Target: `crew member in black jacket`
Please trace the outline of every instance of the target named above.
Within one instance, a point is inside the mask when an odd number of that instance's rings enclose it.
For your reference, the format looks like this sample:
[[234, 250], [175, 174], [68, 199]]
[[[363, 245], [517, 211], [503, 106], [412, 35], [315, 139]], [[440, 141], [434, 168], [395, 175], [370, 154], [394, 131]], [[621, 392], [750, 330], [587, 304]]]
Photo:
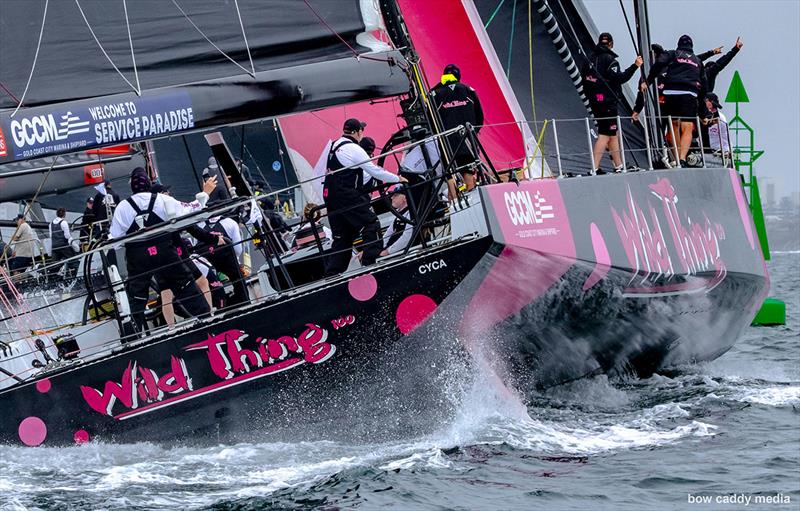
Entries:
[[672, 144], [678, 148], [676, 158], [682, 167], [686, 167], [686, 157], [690, 148], [695, 121], [698, 111], [698, 98], [704, 98], [706, 88], [704, 67], [700, 58], [693, 53], [693, 42], [690, 36], [684, 35], [679, 38], [677, 49], [664, 52], [660, 58], [653, 65], [648, 76], [648, 84], [652, 84], [657, 77], [663, 72], [664, 92], [665, 103], [662, 114], [672, 117], [673, 132], [676, 139]]
[[[461, 82], [461, 71], [455, 64], [449, 64], [444, 69], [440, 83], [433, 87], [430, 94], [434, 106], [438, 112], [442, 122], [444, 131], [469, 123], [474, 126], [476, 135], [484, 122], [484, 114], [476, 91], [468, 85]], [[476, 159], [476, 152], [460, 134], [455, 133], [446, 137], [457, 166], [462, 174], [467, 190], [475, 188], [475, 169], [473, 164]]]
[[605, 174], [600, 168], [600, 162], [604, 153], [608, 149], [614, 165], [615, 171], [620, 171], [622, 167], [619, 145], [617, 120], [618, 112], [617, 106], [622, 96], [621, 85], [631, 79], [638, 68], [643, 64], [642, 56], [637, 56], [635, 62], [624, 71], [620, 71], [620, 66], [617, 60], [618, 55], [613, 50], [613, 38], [610, 33], [605, 32], [600, 34], [595, 50], [589, 61], [585, 66], [582, 74], [584, 90], [589, 99], [593, 114], [598, 126], [599, 135], [593, 150], [593, 167], [596, 174]]
[[717, 54], [721, 53], [721, 47], [709, 51], [698, 55], [704, 65], [706, 79], [707, 93], [714, 92], [716, 78], [721, 71], [728, 65], [739, 52], [743, 45], [740, 37], [737, 37], [736, 43], [725, 55], [714, 61], [707, 62], [705, 61]]

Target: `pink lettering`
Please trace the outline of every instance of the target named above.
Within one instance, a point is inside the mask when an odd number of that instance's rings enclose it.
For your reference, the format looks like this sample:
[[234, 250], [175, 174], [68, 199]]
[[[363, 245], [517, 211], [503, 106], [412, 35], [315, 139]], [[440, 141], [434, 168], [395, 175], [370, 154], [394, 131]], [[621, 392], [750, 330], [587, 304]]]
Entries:
[[138, 405], [137, 394], [134, 384], [134, 379], [136, 372], [136, 363], [134, 362], [131, 366], [130, 362], [123, 374], [120, 383], [107, 381], [105, 385], [102, 393], [94, 388], [86, 386], [81, 386], [80, 389], [85, 400], [90, 407], [101, 414], [112, 416], [112, 410], [117, 400], [128, 408], [134, 408]]
[[311, 324], [307, 324], [307, 329], [298, 337], [297, 341], [302, 349], [305, 361], [317, 364], [325, 361], [335, 354], [336, 348], [335, 346], [326, 342], [328, 336], [328, 332], [317, 325]]
[[[166, 392], [172, 394], [176, 394], [185, 391], [189, 391], [193, 390], [192, 381], [188, 374], [185, 363], [182, 359], [172, 356], [171, 359], [171, 371], [163, 375], [158, 381], [158, 387], [160, 391]], [[164, 397], [162, 392], [161, 397]]]
[[658, 218], [654, 209], [650, 207], [650, 219], [653, 225], [652, 229], [644, 212], [637, 204], [629, 187], [628, 189], [627, 200], [628, 211], [623, 211], [622, 216], [612, 207], [612, 216], [623, 244], [630, 266], [637, 273], [643, 271], [648, 275], [655, 272], [661, 275], [672, 275], [674, 271]]
[[141, 401], [151, 401], [163, 399], [163, 393], [159, 388], [157, 384], [158, 380], [158, 375], [151, 369], [140, 367], [139, 369], [140, 377], [137, 381], [138, 390]]
[[720, 224], [712, 222], [705, 216], [705, 225], [700, 225], [692, 222], [691, 218], [687, 217], [688, 227], [684, 226], [677, 208], [678, 199], [672, 186], [667, 179], [663, 178], [650, 186], [654, 195], [660, 199], [679, 258], [683, 271], [692, 274], [714, 268], [719, 272], [724, 271], [725, 266], [720, 257], [718, 239], [718, 235], [724, 238], [724, 230]]

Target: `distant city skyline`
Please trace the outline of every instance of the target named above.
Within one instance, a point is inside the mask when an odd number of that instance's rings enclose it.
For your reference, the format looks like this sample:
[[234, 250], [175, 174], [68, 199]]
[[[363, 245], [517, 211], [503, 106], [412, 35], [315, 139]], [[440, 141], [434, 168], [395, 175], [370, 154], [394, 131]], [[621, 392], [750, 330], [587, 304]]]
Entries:
[[[697, 53], [723, 45], [723, 52], [731, 48], [740, 35], [745, 46], [718, 78], [715, 91], [723, 103], [723, 111], [730, 119], [734, 114], [734, 105], [723, 102], [734, 72], [739, 71], [751, 102], [740, 106], [740, 115], [755, 131], [756, 148], [766, 152], [753, 166], [760, 180], [772, 179], [776, 186], [777, 200], [800, 191], [800, 154], [798, 148], [800, 137], [800, 98], [797, 91], [800, 80], [800, 36], [797, 31], [800, 20], [800, 0], [649, 0], [648, 6], [652, 39], [668, 49], [674, 48], [679, 37], [684, 33], [692, 35]], [[615, 50], [623, 67], [633, 62], [635, 53], [618, 0], [582, 0], [598, 30], [611, 32], [614, 36]], [[633, 24], [633, 0], [623, 0], [629, 18]]]

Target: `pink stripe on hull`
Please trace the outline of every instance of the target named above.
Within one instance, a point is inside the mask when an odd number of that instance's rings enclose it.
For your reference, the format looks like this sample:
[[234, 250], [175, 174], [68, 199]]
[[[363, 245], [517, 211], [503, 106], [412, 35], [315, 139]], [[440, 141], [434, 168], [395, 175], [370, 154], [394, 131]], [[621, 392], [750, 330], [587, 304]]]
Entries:
[[517, 313], [542, 295], [561, 279], [574, 262], [574, 259], [538, 253], [530, 250], [507, 246], [503, 250], [468, 305], [460, 327], [460, 333], [469, 339], [478, 336], [504, 320]]

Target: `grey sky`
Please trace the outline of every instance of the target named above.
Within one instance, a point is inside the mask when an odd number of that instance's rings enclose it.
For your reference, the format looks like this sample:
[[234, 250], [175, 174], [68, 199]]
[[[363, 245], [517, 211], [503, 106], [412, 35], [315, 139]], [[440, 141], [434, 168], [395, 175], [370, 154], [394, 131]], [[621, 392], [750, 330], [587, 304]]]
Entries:
[[[778, 198], [800, 190], [800, 46], [800, 0], [648, 0], [652, 40], [669, 49], [674, 48], [680, 35], [685, 33], [691, 35], [698, 53], [724, 44], [723, 52], [729, 49], [740, 34], [744, 43], [742, 50], [718, 78], [715, 91], [723, 102], [735, 69], [739, 71], [751, 102], [740, 107], [740, 116], [754, 128], [757, 148], [767, 151], [754, 167], [761, 183], [767, 178], [774, 181]], [[634, 51], [618, 0], [583, 0], [599, 30], [612, 32], [616, 50], [624, 67], [634, 61]], [[633, 24], [633, 0], [623, 0], [629, 17]], [[723, 103], [723, 111], [729, 118], [733, 116], [734, 106]]]

